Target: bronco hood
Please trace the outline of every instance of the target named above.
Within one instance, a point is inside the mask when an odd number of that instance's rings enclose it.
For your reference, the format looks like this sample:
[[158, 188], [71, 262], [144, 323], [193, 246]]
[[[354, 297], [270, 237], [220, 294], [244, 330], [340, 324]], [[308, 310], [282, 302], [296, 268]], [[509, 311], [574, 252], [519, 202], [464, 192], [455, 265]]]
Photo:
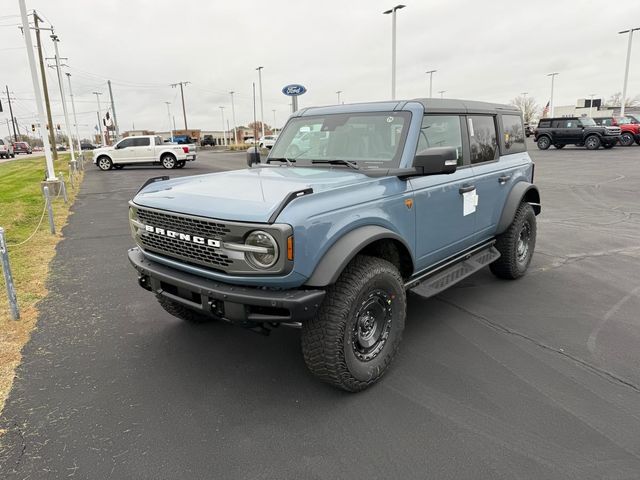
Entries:
[[141, 190], [134, 198], [134, 203], [143, 206], [181, 213], [233, 221], [266, 223], [291, 193], [311, 188], [314, 193], [373, 180], [365, 175], [352, 170], [342, 169], [287, 167], [259, 167], [250, 169], [240, 170], [186, 177], [153, 183]]

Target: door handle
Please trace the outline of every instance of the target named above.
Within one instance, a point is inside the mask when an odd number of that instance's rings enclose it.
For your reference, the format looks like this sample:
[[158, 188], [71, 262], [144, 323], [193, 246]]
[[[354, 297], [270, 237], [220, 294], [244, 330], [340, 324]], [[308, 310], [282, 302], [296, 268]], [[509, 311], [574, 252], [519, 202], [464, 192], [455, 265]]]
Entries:
[[474, 190], [475, 190], [475, 185], [463, 185], [463, 186], [459, 188], [459, 193], [462, 194], [470, 192]]
[[505, 184], [511, 177], [511, 175], [503, 175], [498, 178], [498, 182], [501, 184]]

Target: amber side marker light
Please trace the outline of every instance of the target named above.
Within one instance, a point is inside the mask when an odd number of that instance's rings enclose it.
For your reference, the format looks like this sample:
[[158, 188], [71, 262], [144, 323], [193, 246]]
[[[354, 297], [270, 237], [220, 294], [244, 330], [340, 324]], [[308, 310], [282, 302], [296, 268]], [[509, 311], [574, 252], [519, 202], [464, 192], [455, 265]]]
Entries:
[[292, 261], [294, 258], [294, 251], [293, 236], [289, 236], [287, 239], [287, 256], [288, 260]]

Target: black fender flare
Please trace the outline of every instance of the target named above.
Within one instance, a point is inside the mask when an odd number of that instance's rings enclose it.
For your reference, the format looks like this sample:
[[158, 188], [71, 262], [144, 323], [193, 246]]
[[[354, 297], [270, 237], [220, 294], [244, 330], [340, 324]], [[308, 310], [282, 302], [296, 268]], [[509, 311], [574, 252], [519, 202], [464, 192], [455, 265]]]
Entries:
[[501, 234], [507, 229], [512, 222], [516, 212], [521, 202], [524, 201], [532, 205], [536, 216], [541, 212], [540, 195], [536, 186], [528, 182], [520, 181], [513, 186], [508, 196], [496, 229], [496, 234]]
[[378, 240], [385, 239], [392, 239], [398, 241], [404, 245], [408, 252], [412, 251], [408, 246], [406, 242], [401, 236], [386, 228], [375, 225], [369, 225], [356, 228], [346, 233], [333, 244], [317, 264], [311, 276], [304, 285], [311, 287], [323, 287], [335, 283], [342, 272], [349, 262], [364, 248], [368, 245]]

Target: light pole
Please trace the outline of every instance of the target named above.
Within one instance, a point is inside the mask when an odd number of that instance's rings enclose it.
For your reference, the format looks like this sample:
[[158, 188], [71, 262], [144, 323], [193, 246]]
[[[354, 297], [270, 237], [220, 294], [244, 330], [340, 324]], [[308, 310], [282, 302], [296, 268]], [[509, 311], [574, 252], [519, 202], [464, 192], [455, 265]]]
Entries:
[[341, 102], [341, 96], [342, 90], [341, 92], [340, 90], [335, 92], [337, 95], [337, 103], [340, 104]]
[[593, 101], [595, 94], [591, 93], [593, 94], [590, 94], [590, 102], [589, 115], [590, 119], [592, 117], [592, 113]]
[[391, 68], [392, 72], [391, 89], [391, 99], [395, 101], [396, 93], [396, 14], [397, 10], [401, 9], [406, 6], [399, 4], [390, 9], [383, 12], [383, 14], [392, 14], [392, 66]]
[[74, 121], [77, 140], [78, 150], [78, 154], [82, 159], [81, 168], [83, 168], [84, 157], [82, 151], [79, 133], [77, 121], [74, 97], [72, 90], [71, 81], [71, 74], [67, 72], [64, 74], [68, 77], [69, 90], [71, 102]]
[[234, 139], [233, 144], [236, 145], [237, 143], [237, 136], [236, 121], [235, 117], [234, 96], [235, 91], [230, 91], [231, 102], [232, 112], [232, 119], [233, 125]]
[[169, 121], [170, 137], [172, 143], [174, 140], [172, 125], [171, 119], [172, 120], [171, 110], [170, 108], [171, 102], [166, 101], [164, 102], [167, 106], [168, 120]]
[[53, 32], [50, 37], [54, 43], [56, 70], [58, 79], [65, 122], [65, 129], [68, 136], [71, 158], [71, 164], [75, 169], [76, 163], [72, 135], [64, 92], [62, 76], [60, 69], [60, 58], [58, 48], [59, 38]]
[[260, 101], [261, 123], [261, 134], [263, 138], [265, 136], [264, 117], [264, 111], [263, 94], [262, 81], [261, 72], [264, 67], [260, 66], [255, 69], [258, 71], [259, 81]]
[[429, 76], [429, 98], [433, 98], [432, 95], [432, 88], [433, 84], [432, 81], [433, 77], [433, 73], [437, 72], [437, 70], [431, 70], [426, 72]]
[[442, 90], [437, 92], [440, 94], [440, 98], [443, 99], [443, 96], [446, 91], [447, 90]]
[[557, 72], [553, 72], [546, 75], [551, 77], [551, 91], [549, 105], [550, 103], [550, 116], [554, 118], [554, 84], [555, 76], [559, 75], [559, 73]]
[[636, 28], [632, 28], [628, 30], [618, 32], [618, 34], [629, 33], [628, 46], [627, 51], [626, 62], [622, 94], [620, 116], [624, 118], [625, 110], [626, 96], [629, 70], [631, 53], [633, 34], [634, 31], [640, 30], [640, 27]]
[[521, 94], [523, 98], [522, 105], [522, 111], [523, 117], [525, 122], [527, 122], [526, 115], [526, 97], [528, 94], [528, 92], [522, 92]]
[[276, 110], [274, 109], [272, 110], [273, 114], [273, 131], [274, 135], [275, 135], [277, 131], [276, 126]]
[[102, 121], [101, 109], [99, 97], [99, 96], [103, 94], [99, 92], [91, 92], [96, 95], [98, 110], [98, 126], [100, 130], [101, 138], [103, 147], [104, 146], [106, 146], [106, 142], [103, 128], [101, 123]]
[[224, 142], [223, 142], [225, 146], [228, 145], [227, 141], [227, 137], [225, 127], [224, 109], [225, 107], [224, 106], [220, 106], [222, 121], [222, 130], [223, 134]]
[[182, 81], [169, 85], [173, 88], [176, 88], [179, 84], [180, 88], [182, 105], [184, 124], [185, 133], [187, 133], [186, 130], [188, 129], [186, 111], [184, 99], [183, 87], [191, 83], [192, 82], [186, 81]]

